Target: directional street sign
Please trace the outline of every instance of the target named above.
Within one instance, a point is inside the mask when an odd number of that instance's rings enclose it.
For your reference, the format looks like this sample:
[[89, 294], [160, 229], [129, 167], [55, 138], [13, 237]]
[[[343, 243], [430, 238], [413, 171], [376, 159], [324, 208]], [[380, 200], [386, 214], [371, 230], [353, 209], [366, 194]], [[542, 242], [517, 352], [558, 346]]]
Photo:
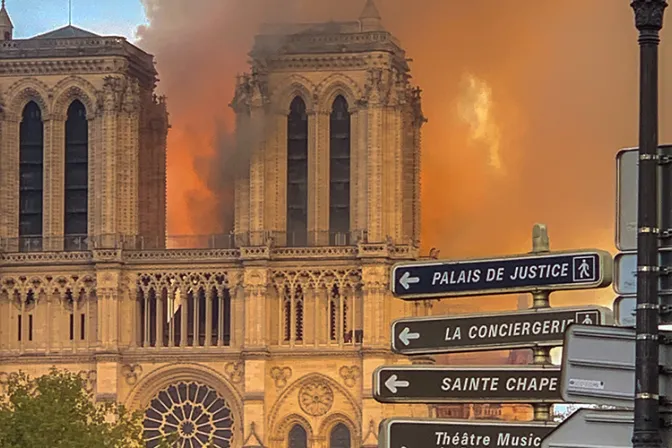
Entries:
[[616, 324], [622, 327], [636, 327], [636, 304], [637, 300], [636, 297], [620, 296], [613, 301], [614, 319]]
[[[616, 157], [617, 163], [616, 225], [616, 246], [619, 251], [629, 251], [637, 249], [637, 234], [638, 186], [638, 161], [639, 159], [638, 148], [630, 148], [619, 151]], [[659, 154], [668, 156], [672, 155], [672, 145], [659, 145]], [[660, 183], [662, 176], [659, 176], [659, 194], [662, 190]]]
[[[631, 328], [604, 326], [587, 326], [571, 324], [566, 331], [563, 350], [562, 373], [560, 388], [562, 397], [566, 402], [605, 405], [629, 408], [634, 407], [635, 381], [635, 352], [636, 330]], [[672, 346], [660, 343], [660, 365], [668, 365], [672, 360]], [[672, 392], [672, 378], [661, 373], [660, 378], [660, 396], [665, 396]], [[670, 332], [661, 332], [661, 337], [670, 336]]]
[[637, 280], [636, 276], [637, 268], [637, 253], [619, 253], [614, 258], [614, 290], [619, 294], [636, 294], [637, 288]]
[[[578, 410], [549, 433], [542, 441], [541, 448], [577, 447], [585, 448], [631, 448], [634, 422], [634, 415], [632, 411], [614, 410], [601, 410], [584, 408]], [[669, 430], [660, 431], [664, 441], [663, 446], [668, 447], [672, 441]]]
[[[625, 295], [636, 295], [637, 289], [637, 280], [636, 276], [637, 268], [637, 253], [619, 253], [614, 258], [614, 289], [618, 294]], [[660, 248], [658, 252], [666, 252], [672, 250], [672, 248]]]
[[560, 369], [556, 366], [537, 366], [514, 365], [493, 367], [487, 366], [472, 367], [434, 366], [385, 366], [377, 368], [374, 372], [374, 382], [373, 395], [376, 400], [383, 403], [462, 403], [466, 402], [497, 403], [556, 403], [562, 401], [559, 391]]
[[579, 323], [591, 325], [604, 325], [613, 323], [611, 310], [605, 307], [591, 306], [564, 308], [538, 309], [490, 314], [478, 314], [443, 317], [403, 318], [392, 323], [392, 350], [401, 354], [430, 354], [523, 348], [538, 346], [553, 347], [562, 345], [564, 341], [564, 331], [570, 323]]
[[608, 286], [612, 281], [613, 261], [609, 252], [595, 250], [566, 252], [554, 252], [546, 254], [531, 254], [489, 259], [473, 259], [469, 260], [399, 263], [392, 268], [391, 291], [398, 297], [408, 300], [417, 300], [432, 297], [450, 297], [529, 292], [540, 290], [563, 290], [596, 288]]
[[617, 163], [616, 173], [617, 183], [616, 206], [616, 245], [618, 249], [622, 251], [629, 250], [636, 250], [637, 246], [637, 216], [638, 202], [637, 198], [638, 190], [638, 161], [639, 159], [638, 148], [622, 150], [618, 152], [616, 157]]
[[384, 420], [380, 423], [378, 448], [468, 448], [527, 447], [540, 447], [543, 439], [557, 424], [549, 422], [510, 422], [452, 420], [405, 418], [394, 418]]

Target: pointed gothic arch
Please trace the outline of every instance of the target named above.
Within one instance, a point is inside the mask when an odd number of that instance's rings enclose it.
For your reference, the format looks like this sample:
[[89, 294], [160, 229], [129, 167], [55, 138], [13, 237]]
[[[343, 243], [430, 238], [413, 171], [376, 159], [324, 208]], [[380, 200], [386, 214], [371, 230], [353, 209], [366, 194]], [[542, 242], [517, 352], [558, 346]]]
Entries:
[[47, 119], [51, 112], [48, 101], [50, 97], [49, 89], [47, 85], [41, 81], [35, 78], [23, 78], [10, 86], [7, 90], [7, 103], [9, 111], [16, 116], [19, 121], [21, 120], [21, 114], [27, 103], [33, 101], [39, 106], [41, 113], [43, 119]]
[[331, 106], [329, 125], [329, 221], [330, 245], [350, 245], [351, 189], [351, 143], [352, 139], [351, 130], [351, 115], [348, 102], [344, 96], [339, 94], [334, 99]]
[[87, 119], [92, 119], [96, 113], [96, 89], [90, 82], [78, 76], [71, 76], [62, 80], [53, 87], [54, 95], [53, 112], [60, 116], [67, 117], [67, 111], [74, 100], [78, 100], [84, 105]]
[[42, 249], [44, 205], [44, 126], [42, 114], [42, 110], [36, 101], [31, 100], [26, 103], [21, 112], [21, 121], [19, 127], [19, 233], [20, 242], [19, 251], [33, 251]]
[[331, 111], [334, 100], [339, 96], [343, 96], [350, 106], [353, 111], [357, 103], [364, 95], [362, 90], [352, 78], [341, 73], [334, 73], [320, 82], [316, 88], [315, 95], [318, 99], [318, 109], [325, 111]]
[[308, 241], [308, 149], [309, 145], [308, 132], [308, 115], [305, 101], [300, 95], [296, 95], [290, 104], [289, 113], [287, 117], [287, 173], [286, 222], [287, 246], [306, 246]]
[[86, 106], [78, 99], [73, 99], [67, 109], [65, 126], [64, 191], [64, 233], [65, 239], [64, 250], [84, 250], [84, 241], [88, 235], [89, 195], [89, 130]]

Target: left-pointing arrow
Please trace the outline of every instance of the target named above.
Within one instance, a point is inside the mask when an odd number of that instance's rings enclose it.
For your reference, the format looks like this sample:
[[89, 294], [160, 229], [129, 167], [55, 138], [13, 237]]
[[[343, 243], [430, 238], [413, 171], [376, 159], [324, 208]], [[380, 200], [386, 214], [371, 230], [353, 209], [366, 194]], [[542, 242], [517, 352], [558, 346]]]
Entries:
[[403, 288], [407, 290], [408, 290], [411, 284], [415, 284], [420, 282], [420, 278], [418, 277], [412, 277], [410, 273], [407, 270], [402, 276], [399, 281]]
[[398, 380], [398, 375], [394, 374], [387, 379], [384, 383], [386, 387], [391, 393], [396, 394], [399, 388], [404, 388], [410, 386], [410, 382], [403, 380]]
[[401, 332], [399, 335], [400, 342], [401, 341], [405, 346], [409, 345], [411, 340], [415, 340], [420, 338], [420, 334], [416, 332], [411, 332], [410, 328], [409, 327], [405, 327]]

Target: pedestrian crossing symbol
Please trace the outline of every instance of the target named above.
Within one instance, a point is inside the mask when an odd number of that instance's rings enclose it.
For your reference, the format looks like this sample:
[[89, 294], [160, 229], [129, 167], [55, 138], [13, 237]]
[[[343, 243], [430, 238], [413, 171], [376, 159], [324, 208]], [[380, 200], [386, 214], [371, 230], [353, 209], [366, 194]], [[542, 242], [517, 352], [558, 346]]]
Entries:
[[592, 310], [590, 311], [577, 311], [575, 315], [575, 323], [583, 325], [600, 325], [600, 316], [598, 311]]
[[579, 283], [588, 282], [593, 282], [597, 280], [598, 275], [596, 267], [596, 257], [591, 255], [592, 256], [577, 256], [573, 257], [573, 282]]

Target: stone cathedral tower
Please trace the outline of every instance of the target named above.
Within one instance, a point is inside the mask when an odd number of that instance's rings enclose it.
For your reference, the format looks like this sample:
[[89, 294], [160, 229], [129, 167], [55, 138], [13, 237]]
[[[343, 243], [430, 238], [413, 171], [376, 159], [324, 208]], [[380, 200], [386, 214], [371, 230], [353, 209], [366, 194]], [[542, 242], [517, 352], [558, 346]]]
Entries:
[[251, 72], [239, 77], [231, 106], [236, 110], [238, 147], [235, 186], [235, 227], [233, 235], [214, 235], [166, 248], [165, 217], [167, 112], [164, 100], [153, 95], [156, 78], [152, 57], [122, 38], [101, 36], [70, 26], [29, 39], [13, 40], [13, 26], [3, 6], [0, 15], [0, 231], [0, 393], [9, 376], [19, 369], [38, 376], [54, 366], [79, 373], [97, 400], [115, 400], [145, 412], [145, 437], [152, 448], [162, 434], [177, 432], [184, 446], [201, 448], [211, 437], [217, 447], [250, 448], [355, 448], [376, 446], [378, 422], [391, 415], [428, 416], [428, 405], [381, 405], [372, 399], [372, 371], [381, 364], [412, 362], [390, 352], [390, 322], [397, 317], [427, 314], [426, 304], [393, 299], [388, 288], [391, 264], [418, 258], [420, 227], [420, 132], [424, 121], [419, 90], [411, 85], [406, 56], [398, 41], [384, 28], [373, 0], [368, 0], [359, 20], [289, 26], [267, 25], [258, 34], [252, 53]]

